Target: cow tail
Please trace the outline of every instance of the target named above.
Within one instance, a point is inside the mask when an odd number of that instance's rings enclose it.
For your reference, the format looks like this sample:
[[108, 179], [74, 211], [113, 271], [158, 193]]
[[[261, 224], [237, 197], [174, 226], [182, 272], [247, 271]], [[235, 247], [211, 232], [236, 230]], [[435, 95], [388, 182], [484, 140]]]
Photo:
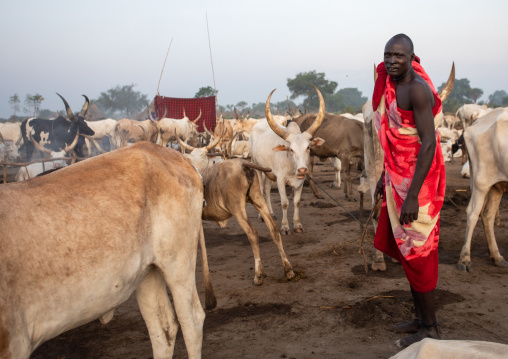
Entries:
[[199, 239], [199, 243], [201, 250], [202, 263], [204, 280], [205, 284], [205, 308], [208, 310], [212, 309], [216, 307], [217, 303], [216, 297], [211, 282], [206, 249], [203, 228], [202, 223], [200, 227]]

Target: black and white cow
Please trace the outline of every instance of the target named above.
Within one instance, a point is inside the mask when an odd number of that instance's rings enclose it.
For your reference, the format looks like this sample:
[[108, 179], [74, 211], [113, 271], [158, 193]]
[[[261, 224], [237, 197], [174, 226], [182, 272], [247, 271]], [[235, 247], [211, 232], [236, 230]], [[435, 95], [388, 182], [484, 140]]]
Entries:
[[[52, 120], [35, 118], [30, 118], [23, 121], [21, 125], [21, 131], [26, 151], [26, 159], [30, 162], [35, 147], [31, 140], [32, 139], [44, 147], [55, 152], [61, 151], [70, 145], [74, 140], [79, 128], [79, 134], [93, 136], [94, 132], [86, 123], [84, 119], [88, 110], [89, 100], [87, 96], [83, 95], [86, 100], [81, 112], [75, 117], [67, 102], [62, 96], [56, 93], [63, 101], [66, 108], [67, 117], [60, 116]], [[83, 157], [82, 149], [78, 146], [75, 150], [78, 157]]]

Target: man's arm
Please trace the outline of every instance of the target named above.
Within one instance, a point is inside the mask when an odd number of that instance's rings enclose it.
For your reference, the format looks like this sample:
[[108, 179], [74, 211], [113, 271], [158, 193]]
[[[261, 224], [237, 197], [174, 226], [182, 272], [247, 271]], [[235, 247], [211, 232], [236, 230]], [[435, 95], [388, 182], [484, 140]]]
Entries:
[[421, 147], [417, 159], [415, 172], [406, 198], [401, 207], [400, 224], [408, 224], [413, 221], [418, 219], [418, 212], [419, 208], [418, 195], [432, 164], [436, 148], [436, 139], [433, 114], [432, 113], [432, 97], [429, 96], [429, 91], [424, 84], [416, 81], [409, 91], [410, 102], [413, 108], [414, 118], [417, 131], [421, 141]]

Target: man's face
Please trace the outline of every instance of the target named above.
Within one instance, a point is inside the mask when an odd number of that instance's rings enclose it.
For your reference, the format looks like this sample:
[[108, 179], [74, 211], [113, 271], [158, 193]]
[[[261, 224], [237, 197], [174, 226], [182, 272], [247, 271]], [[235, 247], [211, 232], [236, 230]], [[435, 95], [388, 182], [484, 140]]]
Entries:
[[414, 60], [414, 56], [411, 52], [410, 48], [406, 42], [402, 40], [391, 40], [385, 45], [384, 58], [384, 64], [388, 74], [394, 77], [399, 77], [407, 73], [411, 68], [412, 61]]

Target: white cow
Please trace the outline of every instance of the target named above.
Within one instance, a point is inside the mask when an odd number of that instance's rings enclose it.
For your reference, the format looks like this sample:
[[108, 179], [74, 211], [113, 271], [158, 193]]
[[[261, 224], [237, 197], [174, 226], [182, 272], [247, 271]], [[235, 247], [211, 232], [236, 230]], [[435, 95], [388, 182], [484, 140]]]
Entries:
[[487, 105], [469, 104], [465, 104], [457, 110], [456, 115], [461, 121], [464, 129], [468, 127], [485, 111], [489, 111]]
[[[114, 144], [115, 140], [114, 142], [115, 127], [118, 121], [111, 119], [106, 119], [98, 121], [85, 121], [87, 124], [95, 133], [92, 138], [98, 141], [102, 141], [103, 138], [107, 137], [109, 141], [111, 150], [115, 149]], [[85, 142], [88, 149], [88, 154], [91, 155], [92, 149], [91, 144], [89, 139], [85, 139]]]
[[472, 267], [470, 250], [473, 231], [480, 215], [482, 219], [490, 255], [496, 266], [508, 267], [508, 263], [499, 252], [494, 233], [494, 224], [497, 211], [503, 194], [508, 186], [508, 143], [506, 139], [508, 135], [508, 108], [498, 108], [480, 118], [464, 132], [464, 137], [469, 154], [471, 198], [467, 210], [467, 221], [465, 241], [457, 267], [463, 271], [470, 271]]
[[320, 138], [311, 139], [321, 124], [325, 115], [325, 105], [323, 97], [317, 88], [313, 86], [317, 91], [320, 102], [319, 112], [315, 121], [311, 127], [302, 133], [298, 125], [292, 121], [287, 128], [280, 125], [273, 119], [270, 109], [270, 100], [274, 89], [267, 99], [265, 110], [267, 121], [262, 121], [254, 126], [249, 137], [249, 146], [253, 162], [265, 167], [272, 168], [273, 174], [267, 174], [257, 171], [261, 186], [261, 190], [265, 192], [265, 197], [270, 213], [274, 216], [270, 198], [270, 181], [276, 181], [280, 196], [283, 213], [282, 225], [280, 230], [283, 235], [288, 235], [290, 231], [287, 216], [287, 211], [289, 204], [285, 186], [290, 185], [294, 190], [294, 212], [293, 223], [295, 232], [303, 232], [303, 227], [300, 221], [299, 211], [300, 201], [304, 181], [308, 170], [310, 158], [310, 146], [321, 146], [325, 141]]
[[0, 136], [6, 141], [10, 141], [17, 144], [21, 141], [21, 122], [8, 122], [4, 123], [0, 123]]
[[[191, 121], [186, 115], [184, 108], [183, 111], [183, 118], [181, 119], [166, 118], [166, 117], [160, 119], [157, 124], [159, 132], [157, 143], [165, 147], [168, 145], [169, 141], [175, 139], [176, 141], [175, 133], [181, 140], [187, 144], [191, 138], [198, 135], [198, 127], [196, 123], [201, 117], [202, 113], [200, 108], [200, 114], [196, 119]], [[184, 153], [184, 148], [181, 148], [182, 153]]]
[[13, 162], [20, 161], [21, 157], [19, 153], [18, 148], [12, 141], [4, 141], [2, 142], [0, 138], [0, 161], [4, 161], [5, 159], [9, 162]]
[[354, 115], [350, 113], [339, 114], [342, 116], [364, 123], [364, 117], [362, 113]]
[[[0, 185], [0, 274], [0, 359], [25, 359], [44, 342], [66, 331], [99, 318], [104, 323], [111, 319], [115, 308], [127, 300], [134, 291], [151, 339], [154, 358], [172, 358], [179, 324], [182, 330], [189, 358], [200, 358], [205, 314], [197, 292], [195, 271], [198, 241], [200, 245], [205, 276], [207, 309], [216, 305], [209, 277], [201, 218], [203, 203], [203, 186], [200, 176], [180, 153], [146, 142], [141, 143], [88, 159], [50, 174], [29, 181]], [[168, 296], [167, 285], [172, 294], [174, 308]]]

